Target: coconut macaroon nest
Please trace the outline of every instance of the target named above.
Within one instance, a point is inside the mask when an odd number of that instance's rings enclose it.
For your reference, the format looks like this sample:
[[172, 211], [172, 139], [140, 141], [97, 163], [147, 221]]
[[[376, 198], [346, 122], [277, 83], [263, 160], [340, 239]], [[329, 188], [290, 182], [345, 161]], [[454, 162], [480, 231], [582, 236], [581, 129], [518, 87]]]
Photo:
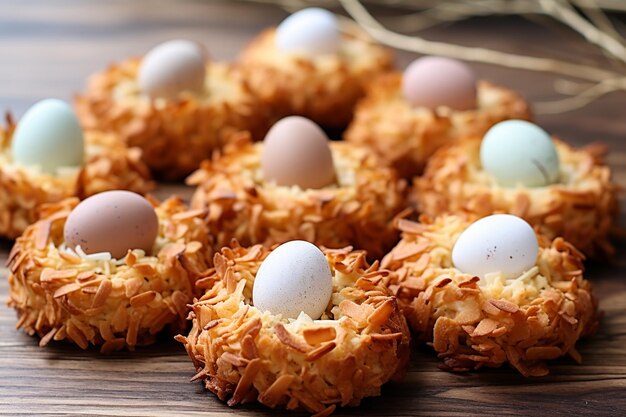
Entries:
[[416, 337], [430, 343], [443, 361], [442, 368], [454, 371], [467, 371], [485, 366], [496, 367], [508, 363], [525, 376], [541, 376], [549, 373], [545, 361], [568, 355], [580, 363], [581, 357], [574, 347], [579, 338], [593, 333], [598, 325], [597, 303], [592, 293], [591, 284], [583, 278], [583, 255], [570, 244], [560, 238], [551, 241], [538, 235], [540, 248], [535, 266], [517, 277], [508, 279], [500, 273], [486, 274], [483, 279], [460, 271], [452, 265], [451, 254], [455, 242], [470, 222], [460, 216], [443, 216], [432, 219], [422, 215], [419, 224], [402, 218], [397, 224], [403, 232], [403, 240], [382, 260], [382, 266], [396, 271], [384, 280], [398, 300]]
[[379, 395], [381, 385], [393, 378], [402, 374], [409, 356], [409, 335], [407, 326], [394, 298], [380, 282], [389, 272], [367, 265], [364, 252], [350, 249], [324, 250], [331, 271], [333, 288], [331, 300], [320, 320], [312, 320], [302, 313], [296, 320], [287, 320], [255, 308], [251, 299], [256, 274], [262, 262], [270, 252], [258, 244], [248, 249], [235, 244], [215, 255], [215, 270], [196, 285], [207, 292], [194, 303], [191, 318], [194, 326], [187, 337], [179, 336], [198, 372], [193, 379], [203, 379], [206, 387], [231, 406], [256, 400], [272, 408], [303, 409], [321, 416], [331, 414], [337, 406], [357, 406], [364, 397]]
[[392, 56], [389, 50], [377, 44], [362, 33], [347, 25], [341, 25], [341, 39], [337, 53], [309, 57], [280, 51], [275, 44], [276, 28], [267, 29], [251, 42], [241, 55], [239, 60], [247, 81], [254, 92], [272, 112], [274, 120], [293, 114], [304, 116], [327, 128], [341, 128], [346, 126], [352, 117], [355, 104], [363, 96], [365, 87], [373, 76], [390, 70], [392, 65]]
[[440, 150], [430, 159], [422, 177], [416, 179], [412, 195], [420, 212], [433, 216], [442, 213], [465, 213], [475, 218], [483, 217], [494, 213], [509, 213], [522, 217], [549, 239], [562, 237], [588, 256], [600, 257], [612, 255], [615, 251], [609, 239], [615, 230], [618, 214], [617, 186], [611, 182], [610, 168], [602, 163], [602, 153], [599, 147], [576, 149], [557, 139], [553, 139], [560, 162], [560, 180], [554, 184], [542, 187], [506, 187], [498, 185], [495, 179], [482, 169], [480, 159], [480, 139], [466, 139]]
[[115, 131], [128, 146], [137, 146], [143, 150], [143, 159], [157, 176], [167, 179], [180, 179], [197, 168], [202, 160], [209, 158], [214, 150], [219, 149], [234, 138], [249, 134], [256, 138], [261, 138], [267, 127], [267, 116], [247, 87], [240, 74], [233, 66], [223, 63], [207, 62], [205, 85], [203, 93], [182, 92], [178, 99], [169, 100], [162, 98], [151, 100], [139, 87], [138, 76], [141, 59], [133, 59], [110, 66], [105, 72], [91, 76], [87, 91], [76, 99], [77, 112], [84, 127]]
[[509, 119], [530, 119], [529, 107], [525, 100], [516, 92], [486, 81], [479, 81], [477, 85], [477, 109], [460, 111], [442, 107], [434, 111], [424, 107], [413, 107], [404, 97], [401, 90], [402, 74], [398, 72], [383, 75], [372, 81], [365, 97], [356, 107], [353, 120], [343, 138], [351, 143], [367, 145], [382, 157], [386, 164], [395, 168], [406, 178], [420, 174], [429, 157], [440, 147], [464, 136], [481, 136], [492, 126], [498, 122]]
[[235, 237], [244, 247], [260, 243], [267, 246], [296, 239], [303, 239], [322, 247], [339, 248], [352, 245], [359, 249], [365, 249], [373, 259], [383, 256], [397, 241], [399, 235], [392, 225], [394, 216], [406, 207], [406, 183], [392, 170], [381, 166], [378, 160], [368, 149], [341, 142], [330, 142], [335, 168], [337, 183], [320, 189], [302, 189], [298, 187], [280, 186], [264, 181], [261, 168], [261, 155], [264, 143], [244, 144], [228, 150], [222, 155], [204, 163], [187, 181], [189, 185], [199, 185], [192, 198], [191, 206], [195, 209], [208, 209], [207, 222], [210, 232], [214, 236], [217, 249], [227, 245]]
[[36, 223], [28, 227], [22, 236], [17, 239], [8, 259], [10, 295], [8, 305], [16, 309], [19, 319], [16, 327], [41, 337], [40, 346], [45, 346], [52, 340], [68, 340], [85, 349], [90, 345], [98, 346], [103, 353], [152, 343], [159, 332], [168, 326], [177, 333], [186, 327], [187, 303], [193, 300], [195, 280], [207, 269], [212, 253], [207, 241], [207, 233], [198, 211], [188, 211], [179, 199], [171, 198], [161, 204], [154, 202], [159, 221], [159, 232], [154, 248], [154, 256], [137, 249], [130, 251], [124, 258], [117, 260], [100, 254], [86, 255], [80, 251], [72, 251], [64, 243], [64, 225], [70, 212], [78, 203], [78, 199], [70, 199], [44, 208], [44, 217]]
[[91, 195], [110, 190], [119, 189], [132, 191], [143, 195], [154, 187], [148, 168], [141, 160], [141, 150], [137, 148], [128, 148], [113, 135], [97, 131], [85, 131], [85, 160], [81, 167], [75, 168], [68, 168], [56, 175], [40, 172], [34, 168], [19, 166], [12, 162], [11, 151], [11, 141], [16, 125], [11, 115], [7, 113], [5, 129], [0, 127], [0, 236], [13, 239], [22, 234], [28, 225], [36, 221], [38, 217], [38, 207], [45, 203], [56, 203], [68, 197], [76, 196], [83, 199]]

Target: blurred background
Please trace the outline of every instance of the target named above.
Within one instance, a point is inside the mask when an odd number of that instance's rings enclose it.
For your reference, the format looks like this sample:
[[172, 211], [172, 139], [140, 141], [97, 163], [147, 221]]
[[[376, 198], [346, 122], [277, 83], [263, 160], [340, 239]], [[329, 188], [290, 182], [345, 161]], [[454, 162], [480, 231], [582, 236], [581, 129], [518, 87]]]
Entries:
[[[532, 71], [475, 62], [471, 63], [481, 77], [516, 89], [537, 106], [538, 120], [544, 127], [574, 143], [580, 144], [600, 139], [611, 142], [612, 159], [626, 155], [626, 142], [620, 140], [626, 130], [626, 96], [623, 92], [626, 74], [626, 51], [623, 40], [626, 0], [467, 0], [311, 1], [292, 0], [272, 1], [217, 1], [205, 0], [105, 1], [63, 0], [43, 1], [1, 0], [0, 5], [0, 112], [10, 111], [19, 116], [35, 101], [49, 96], [70, 100], [75, 93], [83, 89], [88, 76], [115, 61], [142, 54], [157, 43], [174, 38], [186, 38], [204, 43], [215, 60], [232, 60], [252, 37], [265, 27], [279, 23], [289, 12], [306, 6], [321, 5], [345, 16], [364, 5], [370, 16], [390, 30], [418, 39], [440, 42], [449, 45], [476, 47], [511, 54], [560, 60], [611, 71], [612, 76], [592, 81], [584, 69], [579, 71], [583, 78], [577, 80], [557, 73]], [[401, 69], [417, 56], [417, 52], [397, 51], [396, 62]], [[575, 108], [590, 100], [587, 89], [592, 89], [592, 101], [583, 107]], [[576, 84], [564, 83], [565, 79], [575, 80]], [[571, 93], [584, 96], [572, 99]]]

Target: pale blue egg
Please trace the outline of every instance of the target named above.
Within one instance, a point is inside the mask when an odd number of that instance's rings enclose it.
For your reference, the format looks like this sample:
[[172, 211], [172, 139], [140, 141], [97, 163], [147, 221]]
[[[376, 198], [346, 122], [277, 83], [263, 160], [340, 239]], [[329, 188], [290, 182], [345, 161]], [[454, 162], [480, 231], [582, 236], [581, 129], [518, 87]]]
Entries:
[[529, 187], [537, 187], [549, 185], [559, 181], [560, 173], [559, 157], [553, 142], [549, 134], [535, 124], [521, 120], [509, 120], [494, 125], [484, 136], [480, 150], [480, 158], [483, 169], [495, 178], [499, 184], [506, 186], [523, 185]]
[[324, 9], [318, 8], [306, 8], [295, 13], [286, 18], [277, 28], [276, 33], [276, 45], [278, 49], [284, 52], [297, 53], [313, 56], [334, 53], [338, 50], [340, 39], [339, 25], [334, 14]]
[[15, 163], [25, 166], [39, 166], [43, 172], [54, 174], [59, 167], [69, 167], [82, 165], [84, 158], [84, 142], [83, 133], [78, 120], [73, 110], [66, 102], [56, 99], [46, 99], [35, 103], [23, 116], [16, 127], [12, 140], [12, 158]]

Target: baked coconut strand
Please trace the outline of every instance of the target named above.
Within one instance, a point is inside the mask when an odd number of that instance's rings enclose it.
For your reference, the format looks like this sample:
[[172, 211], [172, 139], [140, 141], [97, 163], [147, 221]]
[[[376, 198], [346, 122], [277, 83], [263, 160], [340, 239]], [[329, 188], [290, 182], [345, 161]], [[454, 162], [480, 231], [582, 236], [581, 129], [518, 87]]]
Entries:
[[341, 142], [331, 142], [330, 146], [334, 160], [337, 183], [320, 189], [303, 189], [299, 187], [278, 186], [263, 179], [261, 168], [262, 143], [239, 145], [213, 160], [207, 162], [187, 180], [188, 184], [198, 186], [192, 198], [192, 208], [208, 210], [207, 223], [216, 243], [216, 250], [228, 245], [234, 237], [244, 246], [258, 244], [271, 245], [297, 239], [307, 240], [321, 246], [339, 248], [351, 245], [359, 249], [365, 249], [372, 259], [381, 258], [397, 241], [398, 235], [392, 224], [394, 216], [406, 207], [406, 185], [393, 170], [383, 167], [380, 162], [368, 149]]
[[87, 91], [76, 98], [76, 110], [84, 126], [114, 132], [128, 145], [142, 148], [143, 159], [157, 177], [171, 180], [180, 179], [197, 168], [202, 160], [210, 157], [213, 152], [242, 136], [250, 135], [256, 139], [261, 139], [268, 126], [268, 116], [256, 98], [252, 95], [238, 70], [230, 64], [207, 62], [205, 87], [202, 93], [183, 92], [178, 99], [151, 99], [139, 88], [138, 75], [141, 60], [131, 59], [114, 65], [90, 78]]
[[21, 235], [28, 226], [37, 220], [39, 206], [48, 203], [57, 203], [66, 198], [75, 197], [83, 199], [100, 192], [119, 189], [132, 191], [142, 195], [155, 188], [148, 169], [141, 159], [141, 150], [137, 148], [129, 148], [113, 134], [90, 130], [85, 130], [85, 159], [82, 166], [68, 169], [57, 175], [44, 173], [35, 169], [18, 165], [13, 162], [11, 156], [11, 143], [16, 124], [12, 117], [8, 114], [5, 127], [0, 129], [0, 236], [13, 239]]
[[390, 273], [367, 264], [364, 252], [349, 249], [324, 250], [331, 271], [333, 286], [331, 300], [320, 320], [313, 320], [304, 314], [290, 320], [256, 308], [251, 299], [255, 277], [262, 262], [271, 251], [260, 245], [244, 248], [235, 243], [215, 255], [214, 271], [195, 284], [206, 292], [193, 303], [191, 316], [193, 327], [187, 336], [179, 336], [178, 340], [183, 343], [197, 371], [192, 380], [202, 380], [206, 387], [231, 406], [256, 400], [269, 407], [302, 410], [327, 416], [339, 406], [357, 406], [364, 397], [379, 395], [381, 386], [391, 379], [402, 375], [408, 360], [409, 350], [409, 334], [407, 325], [395, 299], [381, 281]]
[[52, 341], [67, 340], [86, 350], [90, 345], [96, 346], [104, 353], [126, 348], [132, 350], [137, 346], [151, 344], [159, 332], [167, 328], [177, 333], [186, 327], [187, 305], [194, 297], [194, 282], [208, 269], [212, 253], [207, 240], [208, 235], [200, 212], [188, 210], [178, 198], [171, 198], [163, 203], [153, 202], [159, 221], [159, 232], [152, 255], [140, 250], [132, 250], [122, 259], [90, 255], [71, 250], [65, 245], [63, 228], [68, 215], [78, 202], [75, 198], [43, 208], [43, 218], [27, 228], [23, 235], [17, 239], [8, 259], [9, 277], [9, 306], [16, 310], [18, 317], [17, 327], [32, 335], [41, 336], [40, 345], [44, 346]]
[[250, 87], [272, 114], [272, 119], [277, 120], [288, 115], [299, 115], [304, 116], [327, 128], [343, 128], [352, 119], [355, 104], [364, 94], [365, 89], [373, 77], [391, 69], [392, 56], [389, 50], [375, 43], [364, 34], [342, 26], [343, 31], [338, 52], [314, 57], [309, 57], [280, 51], [276, 46], [276, 30], [272, 28], [260, 33], [241, 54], [239, 61]]
[[439, 150], [430, 160], [422, 177], [416, 178], [411, 197], [420, 212], [433, 216], [443, 213], [463, 213], [475, 219], [496, 213], [509, 213], [522, 217], [549, 239], [562, 237], [588, 256], [599, 258], [611, 257], [615, 253], [610, 239], [615, 232], [619, 212], [617, 195], [618, 187], [612, 182], [610, 168], [604, 164], [598, 147], [576, 149], [557, 139], [553, 139], [560, 161], [560, 173], [558, 182], [542, 187], [503, 187], [480, 166], [480, 138], [469, 138]]
[[591, 285], [583, 276], [583, 255], [560, 237], [552, 241], [538, 234], [539, 252], [535, 265], [518, 277], [506, 278], [500, 273], [486, 274], [483, 279], [457, 270], [452, 263], [452, 249], [459, 236], [472, 223], [464, 216], [442, 216], [434, 219], [422, 215], [420, 224], [404, 219], [397, 221], [403, 233], [402, 241], [383, 259], [381, 265], [396, 272], [383, 280], [396, 296], [416, 338], [431, 345], [441, 359], [444, 370], [465, 371], [486, 367], [498, 367], [508, 363], [525, 376], [542, 376], [548, 373], [547, 361], [568, 355], [580, 363], [581, 357], [575, 348], [576, 342], [582, 337], [592, 334], [598, 325], [597, 301], [593, 295]]
[[506, 119], [522, 119], [527, 120], [531, 117], [528, 104], [518, 93], [486, 81], [479, 81], [477, 85], [477, 108], [472, 110], [458, 111], [447, 108], [429, 109], [425, 107], [413, 107], [404, 97], [401, 90], [402, 73], [389, 73], [372, 80], [365, 97], [356, 107], [354, 118], [344, 135], [346, 141], [356, 144], [368, 146], [383, 159], [386, 165], [395, 167], [404, 177], [408, 178], [421, 173], [429, 157], [442, 146], [467, 136], [482, 136], [493, 125]]

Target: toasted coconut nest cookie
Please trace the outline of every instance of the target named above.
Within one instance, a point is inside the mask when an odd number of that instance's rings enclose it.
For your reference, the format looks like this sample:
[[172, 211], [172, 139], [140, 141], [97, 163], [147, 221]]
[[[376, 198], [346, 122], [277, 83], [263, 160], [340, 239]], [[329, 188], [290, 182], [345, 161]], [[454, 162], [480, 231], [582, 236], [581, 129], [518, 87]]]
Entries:
[[576, 149], [555, 138], [554, 142], [559, 156], [561, 169], [559, 182], [545, 187], [504, 187], [497, 184], [495, 179], [482, 169], [480, 161], [480, 139], [467, 139], [438, 151], [430, 160], [422, 177], [416, 179], [411, 198], [415, 201], [420, 212], [433, 216], [442, 213], [466, 213], [475, 218], [483, 217], [495, 213], [509, 213], [522, 217], [549, 239], [562, 237], [588, 256], [609, 257], [615, 252], [609, 238], [615, 230], [619, 212], [616, 186], [611, 181], [610, 168], [603, 164], [599, 147]]
[[392, 69], [392, 56], [389, 50], [375, 43], [360, 32], [344, 26], [339, 51], [335, 54], [328, 54], [312, 58], [278, 50], [275, 43], [276, 32], [275, 28], [267, 29], [251, 42], [241, 55], [239, 61], [250, 87], [272, 112], [274, 121], [288, 115], [299, 115], [304, 116], [327, 128], [341, 128], [346, 127], [353, 115], [354, 106], [364, 94], [365, 87], [370, 81], [372, 77]]
[[391, 73], [380, 76], [372, 82], [364, 99], [357, 105], [353, 120], [344, 135], [344, 139], [353, 143], [367, 145], [380, 155], [387, 165], [395, 167], [403, 176], [408, 178], [421, 173], [428, 158], [440, 147], [464, 136], [482, 136], [491, 127], [498, 122], [509, 119], [520, 119], [529, 120], [531, 117], [528, 104], [520, 95], [513, 91], [486, 81], [479, 81], [477, 88], [477, 110], [457, 111], [446, 108], [441, 108], [434, 111], [424, 107], [414, 107], [403, 97], [401, 89], [402, 73]]
[[122, 189], [144, 194], [151, 190], [154, 186], [147, 167], [141, 160], [141, 151], [136, 148], [128, 148], [113, 135], [95, 131], [85, 131], [85, 161], [81, 167], [64, 169], [56, 175], [42, 173], [34, 168], [24, 167], [13, 164], [11, 156], [11, 139], [16, 126], [11, 116], [7, 113], [6, 128], [0, 128], [0, 236], [12, 239], [20, 235], [31, 224], [37, 220], [39, 205], [47, 203], [55, 203], [69, 197], [76, 196], [83, 199], [91, 195], [110, 190]]
[[127, 145], [143, 149], [143, 158], [156, 176], [169, 180], [180, 179], [199, 167], [201, 160], [209, 158], [214, 150], [219, 149], [232, 140], [243, 135], [250, 135], [260, 140], [268, 127], [268, 117], [264, 109], [250, 92], [238, 71], [228, 64], [212, 62], [206, 65], [205, 91], [201, 94], [182, 92], [178, 100], [151, 99], [141, 91], [138, 83], [139, 59], [133, 59], [111, 66], [103, 72], [94, 75], [90, 78], [87, 91], [76, 98], [76, 110], [85, 127], [116, 132]]
[[151, 344], [157, 334], [167, 327], [178, 333], [186, 326], [187, 304], [193, 300], [195, 280], [208, 268], [212, 255], [205, 228], [199, 211], [188, 211], [180, 199], [174, 197], [155, 207], [160, 225], [153, 256], [139, 250], [132, 250], [121, 260], [109, 259], [101, 254], [87, 255], [69, 250], [64, 244], [63, 231], [66, 218], [79, 200], [71, 199], [43, 208], [44, 217], [36, 223], [28, 227], [22, 236], [17, 239], [8, 259], [10, 295], [8, 304], [16, 310], [19, 318], [17, 326], [31, 335], [36, 334], [41, 337], [40, 346], [45, 346], [52, 340], [68, 340], [85, 349], [90, 345], [99, 346], [101, 352], [106, 353], [126, 348], [132, 350], [137, 346]]
[[363, 251], [353, 251], [349, 248], [324, 251], [333, 276], [333, 293], [328, 307], [319, 320], [312, 320], [303, 313], [295, 320], [288, 320], [254, 308], [251, 299], [256, 273], [269, 251], [260, 245], [244, 248], [235, 243], [215, 256], [213, 272], [197, 282], [197, 287], [206, 288], [206, 293], [194, 303], [191, 317], [193, 326], [188, 336], [177, 338], [185, 347], [198, 372], [191, 380], [203, 380], [206, 387], [231, 406], [256, 400], [272, 408], [303, 409], [321, 416], [331, 414], [337, 406], [357, 406], [364, 397], [380, 395], [380, 387], [390, 379], [402, 376], [409, 357], [409, 331], [395, 299], [380, 282], [390, 272], [378, 269], [378, 264], [368, 267]]
[[583, 255], [560, 237], [552, 241], [538, 235], [540, 249], [536, 265], [518, 277], [509, 279], [499, 273], [487, 274], [484, 279], [461, 272], [452, 265], [451, 252], [458, 237], [470, 223], [466, 218], [458, 216], [443, 216], [432, 219], [422, 215], [420, 224], [405, 219], [399, 220], [398, 226], [403, 232], [403, 240], [382, 260], [382, 266], [396, 271], [383, 281], [396, 296], [416, 337], [431, 344], [443, 362], [442, 368], [453, 371], [466, 371], [483, 367], [499, 367], [507, 362], [525, 376], [542, 376], [549, 373], [545, 361], [568, 355], [578, 362], [582, 360], [574, 345], [581, 337], [592, 334], [598, 325], [597, 301], [592, 293], [591, 283], [583, 278]]
[[208, 209], [207, 223], [211, 234], [215, 237], [216, 249], [227, 246], [234, 237], [244, 246], [258, 244], [271, 245], [297, 239], [303, 239], [321, 246], [336, 248], [352, 245], [359, 249], [365, 249], [373, 260], [383, 255], [398, 241], [398, 233], [393, 226], [393, 219], [406, 205], [406, 184], [393, 170], [379, 166], [379, 162], [367, 149], [340, 142], [330, 142], [338, 184], [318, 189], [302, 189], [298, 187], [279, 186], [264, 181], [261, 166], [262, 143], [248, 144], [229, 150], [222, 155], [204, 163], [201, 168], [187, 179], [189, 185], [199, 185], [192, 198], [191, 207], [197, 209]]

